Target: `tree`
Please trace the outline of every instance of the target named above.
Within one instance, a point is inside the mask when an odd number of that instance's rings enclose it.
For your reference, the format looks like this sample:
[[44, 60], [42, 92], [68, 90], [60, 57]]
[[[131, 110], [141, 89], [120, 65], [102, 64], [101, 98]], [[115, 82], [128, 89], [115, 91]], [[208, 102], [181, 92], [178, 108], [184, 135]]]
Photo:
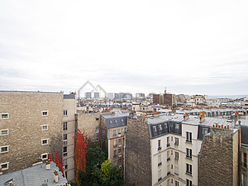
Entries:
[[77, 130], [77, 134], [75, 138], [75, 159], [76, 177], [76, 181], [79, 185], [80, 184], [82, 180], [80, 179], [79, 178], [79, 172], [81, 171], [85, 173], [86, 171], [86, 155], [88, 151], [88, 140], [87, 136], [84, 131], [82, 132], [79, 130]]
[[112, 165], [110, 161], [111, 160], [107, 160], [103, 162], [101, 166], [101, 184], [104, 186], [120, 186], [124, 184], [122, 173], [122, 169]]

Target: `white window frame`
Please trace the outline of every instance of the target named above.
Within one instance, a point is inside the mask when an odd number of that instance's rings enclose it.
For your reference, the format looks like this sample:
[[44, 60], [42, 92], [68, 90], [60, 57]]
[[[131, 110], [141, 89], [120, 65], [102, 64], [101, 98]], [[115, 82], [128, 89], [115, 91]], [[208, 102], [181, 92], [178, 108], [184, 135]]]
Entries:
[[[41, 160], [47, 160], [48, 158], [48, 154], [49, 153], [45, 153], [41, 154], [41, 158], [40, 156]], [[46, 155], [47, 157], [47, 158], [42, 158], [43, 155]]]
[[[5, 163], [0, 163], [0, 166], [1, 170], [4, 170], [2, 171], [7, 170], [9, 169], [9, 162], [3, 162]], [[2, 165], [6, 164], [7, 164], [7, 168], [2, 168]]]
[[[47, 131], [48, 130], [48, 124], [44, 124], [42, 125], [41, 126], [41, 130], [43, 131]], [[45, 127], [46, 125], [47, 129], [43, 129], [44, 125]]]
[[63, 114], [64, 116], [68, 116], [68, 110], [63, 110]]
[[[41, 111], [42, 116], [45, 116], [43, 117], [48, 116], [48, 110], [45, 110]], [[47, 112], [47, 115], [42, 114], [45, 112]]]
[[[43, 138], [45, 139], [41, 139], [41, 145], [47, 145], [49, 144], [49, 138]], [[47, 140], [47, 143], [44, 144], [43, 141], [43, 140]]]
[[[9, 135], [9, 129], [2, 129], [0, 131], [0, 136], [5, 136]], [[2, 134], [2, 131], [6, 131], [7, 130], [7, 134]]]
[[[6, 145], [4, 146], [0, 146], [0, 153], [8, 153], [9, 151], [9, 146], [11, 145]], [[1, 149], [5, 147], [7, 147], [7, 151], [2, 152], [2, 150]]]
[[[1, 115], [1, 119], [5, 120], [8, 119], [9, 119], [9, 113], [1, 113], [0, 115]], [[8, 117], [7, 118], [3, 118], [2, 115], [5, 115], [3, 114], [7, 114]]]

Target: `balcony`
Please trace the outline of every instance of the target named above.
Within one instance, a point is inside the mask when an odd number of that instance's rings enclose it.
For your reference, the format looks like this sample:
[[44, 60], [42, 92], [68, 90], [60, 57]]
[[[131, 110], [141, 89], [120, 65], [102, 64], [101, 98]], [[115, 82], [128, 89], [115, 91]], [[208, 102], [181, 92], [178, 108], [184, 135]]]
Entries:
[[186, 172], [186, 176], [187, 175], [192, 177], [192, 172]]
[[192, 140], [186, 140], [187, 145], [188, 144], [192, 144]]
[[191, 160], [192, 160], [192, 156], [190, 156], [186, 155], [186, 159]]

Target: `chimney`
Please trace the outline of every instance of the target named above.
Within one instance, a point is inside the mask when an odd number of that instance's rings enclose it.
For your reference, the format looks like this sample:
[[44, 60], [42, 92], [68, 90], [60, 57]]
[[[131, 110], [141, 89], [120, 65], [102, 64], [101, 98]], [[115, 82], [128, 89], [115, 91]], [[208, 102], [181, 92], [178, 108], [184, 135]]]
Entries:
[[185, 122], [187, 120], [189, 119], [189, 114], [187, 113], [185, 113], [183, 117]]
[[59, 180], [58, 175], [58, 171], [56, 169], [54, 172], [54, 182], [58, 183], [58, 178]]
[[46, 163], [45, 169], [48, 170], [50, 170], [51, 166], [49, 159]]
[[201, 114], [200, 117], [200, 123], [203, 123], [205, 121], [205, 117], [206, 115], [205, 114]]

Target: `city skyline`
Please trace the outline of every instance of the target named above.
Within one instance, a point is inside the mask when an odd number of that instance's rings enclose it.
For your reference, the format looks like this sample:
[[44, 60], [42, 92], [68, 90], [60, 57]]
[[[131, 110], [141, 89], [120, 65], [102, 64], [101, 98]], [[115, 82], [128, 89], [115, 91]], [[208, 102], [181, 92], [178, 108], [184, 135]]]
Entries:
[[94, 1], [86, 2], [76, 1], [68, 3], [64, 1], [21, 2], [15, 1], [0, 1], [0, 22], [1, 26], [0, 33], [0, 90], [66, 91], [64, 92], [77, 91], [86, 80], [99, 83], [109, 92], [127, 92], [162, 93], [166, 86], [169, 92], [177, 94], [238, 95], [248, 95], [247, 83], [248, 77], [246, 70], [248, 66], [248, 28], [246, 21], [248, 17], [247, 1], [229, 1], [197, 1], [175, 1], [171, 2], [155, 1]]

